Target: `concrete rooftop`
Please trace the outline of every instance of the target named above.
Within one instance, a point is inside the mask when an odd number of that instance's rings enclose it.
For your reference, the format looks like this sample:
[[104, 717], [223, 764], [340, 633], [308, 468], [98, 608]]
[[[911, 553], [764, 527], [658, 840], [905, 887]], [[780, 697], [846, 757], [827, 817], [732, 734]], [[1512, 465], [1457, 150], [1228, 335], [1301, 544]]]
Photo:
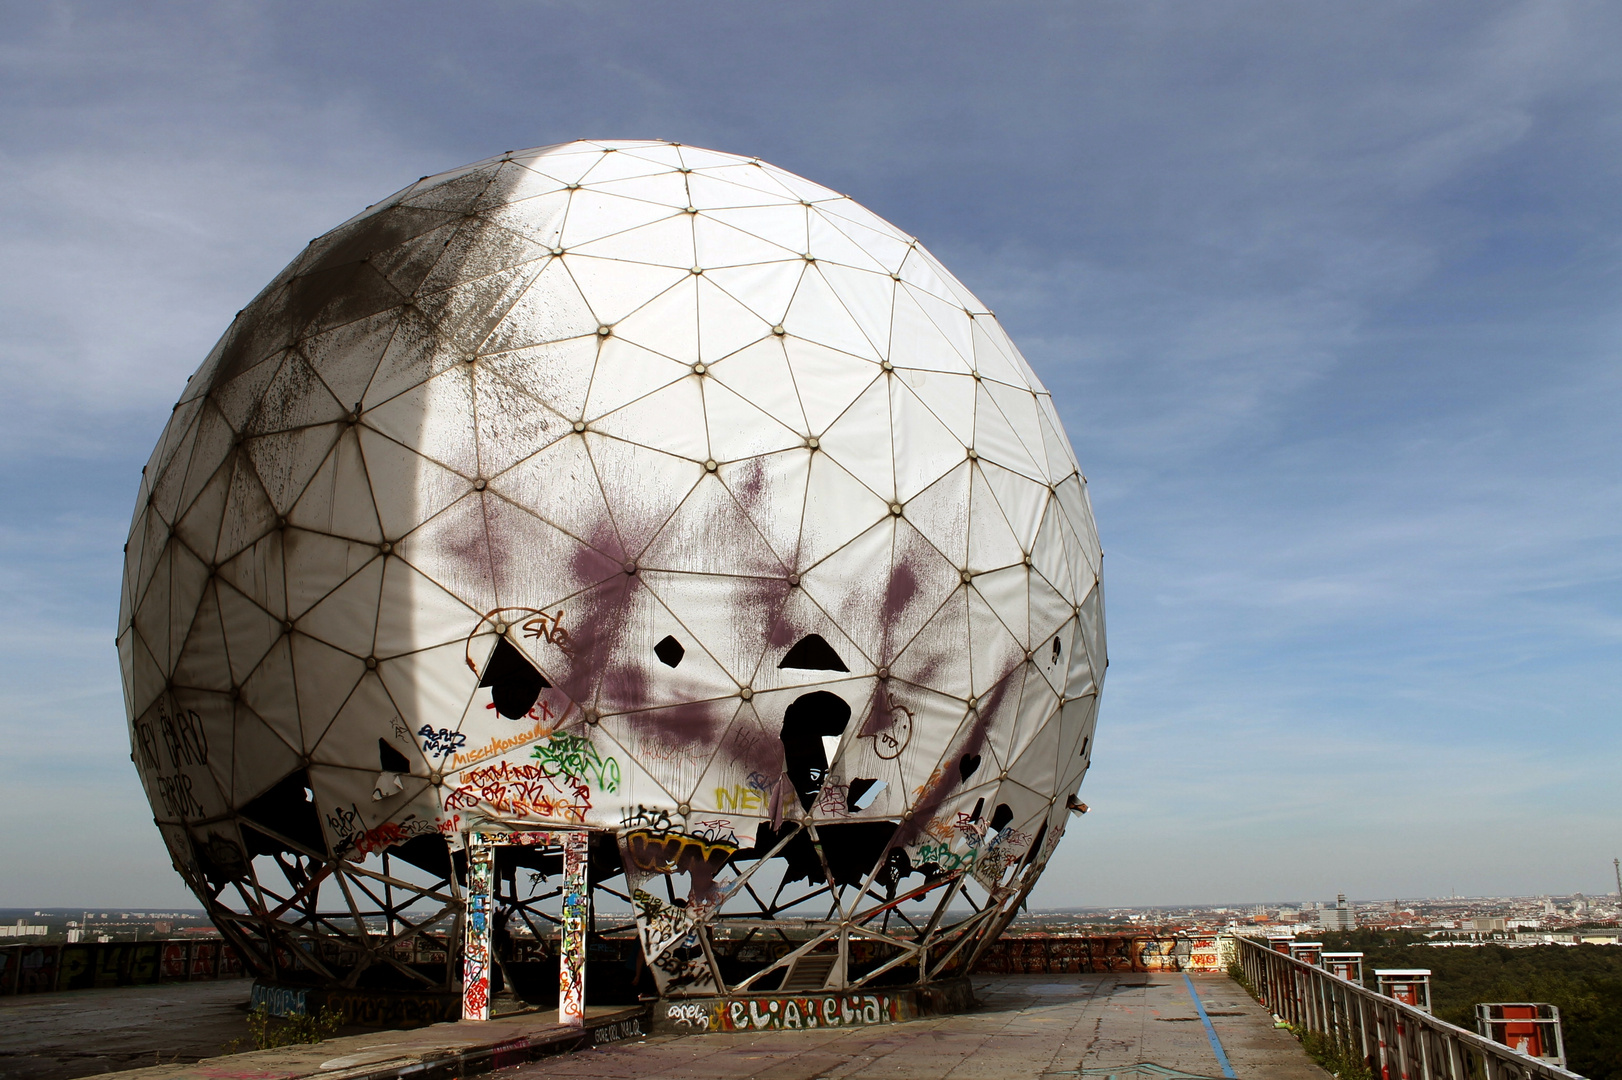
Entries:
[[1226, 976], [1159, 973], [977, 977], [974, 985], [983, 1007], [973, 1012], [888, 1025], [835, 1029], [654, 1037], [610, 1045], [515, 1068], [512, 1077], [595, 1080], [726, 1080], [757, 1077], [769, 1080], [1020, 1080], [1024, 1078], [1077, 1076], [1146, 1062], [1196, 1076], [1224, 1076], [1189, 990], [1192, 981], [1235, 1074], [1242, 1080], [1328, 1080], [1288, 1033], [1275, 1028], [1267, 1012]]
[[[968, 1013], [869, 1027], [725, 1034], [658, 1035], [619, 1042], [504, 1068], [499, 1077], [595, 1080], [729, 1080], [750, 1077], [790, 1080], [877, 1078], [893, 1080], [1008, 1080], [1133, 1074], [1120, 1071], [1141, 1062], [1204, 1078], [1225, 1076], [1189, 989], [1197, 991], [1234, 1074], [1241, 1080], [1328, 1080], [1287, 1033], [1274, 1028], [1270, 1016], [1225, 976], [1158, 973], [980, 977], [974, 983], [982, 1007]], [[0, 999], [0, 1080], [64, 1080], [119, 1069], [139, 1069], [124, 1080], [215, 1080], [227, 1076], [274, 1080], [321, 1076], [386, 1080], [441, 1056], [522, 1037], [540, 1041], [559, 1034], [553, 1011], [511, 1016], [486, 1024], [444, 1024], [408, 1031], [348, 1033], [319, 1045], [217, 1057], [228, 1040], [247, 1036], [242, 1007], [250, 983], [239, 981], [76, 992]], [[1151, 1068], [1137, 1076], [1167, 1076]]]

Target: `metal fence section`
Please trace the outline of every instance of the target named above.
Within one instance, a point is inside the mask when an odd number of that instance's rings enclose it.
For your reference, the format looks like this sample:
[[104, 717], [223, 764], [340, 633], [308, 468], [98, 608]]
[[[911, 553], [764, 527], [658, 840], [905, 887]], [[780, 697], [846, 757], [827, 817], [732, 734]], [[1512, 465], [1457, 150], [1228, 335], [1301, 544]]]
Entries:
[[1271, 949], [1265, 943], [1248, 937], [1239, 937], [1237, 958], [1247, 979], [1269, 1009], [1298, 1029], [1318, 1033], [1351, 1048], [1383, 1080], [1568, 1080], [1579, 1075], [1538, 1060], [1307, 963]]

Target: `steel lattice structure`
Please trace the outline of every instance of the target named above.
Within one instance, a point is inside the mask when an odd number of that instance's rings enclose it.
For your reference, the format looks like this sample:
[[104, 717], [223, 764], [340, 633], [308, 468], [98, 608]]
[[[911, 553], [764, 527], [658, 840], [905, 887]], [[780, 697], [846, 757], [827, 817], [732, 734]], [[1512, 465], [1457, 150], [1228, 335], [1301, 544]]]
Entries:
[[[118, 639], [135, 761], [176, 866], [260, 976], [299, 983], [455, 988], [469, 831], [586, 829], [599, 907], [622, 904], [662, 994], [919, 983], [963, 968], [1012, 916], [1059, 841], [1087, 767], [1105, 658], [1099, 546], [1083, 478], [1048, 393], [987, 309], [915, 240], [845, 197], [760, 161], [663, 142], [580, 142], [508, 154], [414, 183], [313, 242], [239, 316], [189, 382], [145, 471], [129, 538]], [[505, 864], [504, 919], [550, 933], [544, 903], [556, 856], [532, 850]]]

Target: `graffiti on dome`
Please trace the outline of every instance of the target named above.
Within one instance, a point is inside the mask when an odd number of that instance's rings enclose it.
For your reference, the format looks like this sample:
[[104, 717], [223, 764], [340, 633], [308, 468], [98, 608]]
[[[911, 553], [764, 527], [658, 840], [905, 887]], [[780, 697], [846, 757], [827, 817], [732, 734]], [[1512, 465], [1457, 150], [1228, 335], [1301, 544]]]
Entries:
[[467, 743], [467, 736], [459, 732], [454, 732], [444, 728], [437, 729], [425, 724], [418, 733], [422, 738], [422, 748], [425, 754], [435, 757], [443, 757], [454, 752]]
[[676, 832], [658, 832], [647, 829], [633, 829], [622, 836], [622, 844], [632, 867], [645, 873], [700, 874], [711, 880], [724, 869], [728, 861], [738, 850], [735, 836], [729, 841], [724, 839], [710, 840], [702, 836]]
[[604, 791], [612, 793], [618, 789], [621, 779], [620, 764], [615, 757], [601, 755], [596, 747], [585, 738], [565, 733], [553, 733], [545, 743], [534, 747], [530, 757], [555, 769], [557, 774], [572, 781], [584, 778], [591, 780]]
[[721, 818], [696, 821], [689, 834], [703, 841], [714, 844], [738, 845], [738, 838], [733, 824], [730, 819]]
[[540, 612], [522, 624], [523, 637], [543, 641], [556, 647], [567, 656], [573, 656], [569, 632], [561, 625], [566, 611], [561, 607], [552, 613]]
[[661, 835], [672, 827], [669, 812], [661, 808], [650, 808], [639, 804], [633, 808], [627, 808], [621, 815], [621, 826], [628, 828], [641, 828]]
[[550, 708], [543, 700], [535, 707], [543, 713], [534, 727], [514, 735], [505, 737], [496, 737], [469, 751], [453, 754], [448, 767], [453, 771], [464, 769], [471, 765], [508, 752], [551, 735], [555, 729]]
[[877, 710], [861, 734], [872, 739], [874, 752], [882, 759], [894, 760], [908, 747], [912, 737], [914, 717], [912, 710], [891, 701], [888, 710]]
[[582, 825], [592, 807], [591, 792], [588, 784], [559, 777], [544, 765], [520, 764], [500, 760], [492, 764], [466, 770], [459, 775], [460, 783], [444, 798], [443, 809], [449, 811], [486, 806], [498, 813], [556, 819]]

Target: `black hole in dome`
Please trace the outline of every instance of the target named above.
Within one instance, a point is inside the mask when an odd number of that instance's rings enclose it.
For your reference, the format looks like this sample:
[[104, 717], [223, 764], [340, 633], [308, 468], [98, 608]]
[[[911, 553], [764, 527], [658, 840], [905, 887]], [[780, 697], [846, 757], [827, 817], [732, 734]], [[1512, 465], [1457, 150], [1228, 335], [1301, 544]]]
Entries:
[[[824, 858], [836, 885], [860, 885], [873, 870], [874, 865], [883, 859], [883, 866], [874, 879], [893, 897], [896, 883], [914, 871], [909, 858], [901, 848], [893, 847], [898, 821], [883, 821], [819, 824], [818, 833], [823, 854], [820, 858], [807, 830], [799, 828], [777, 856], [787, 863], [783, 879], [786, 884], [802, 879], [817, 885], [826, 881]], [[740, 857], [758, 856], [769, 850], [795, 826], [790, 822], [775, 831], [767, 821], [757, 827], [753, 848], [739, 852]]]
[[977, 823], [981, 818], [984, 808], [985, 800], [983, 797], [978, 799], [969, 820]]
[[851, 717], [851, 708], [841, 697], [825, 691], [815, 691], [801, 696], [787, 707], [780, 735], [785, 754], [785, 767], [804, 808], [809, 810], [821, 788], [829, 766], [823, 742], [824, 736], [840, 736], [845, 730]]
[[673, 668], [677, 667], [685, 655], [685, 649], [673, 636], [667, 635], [654, 646], [654, 651], [658, 659], [667, 666]]
[[307, 773], [301, 769], [284, 778], [273, 787], [242, 807], [239, 813], [246, 821], [260, 825], [278, 835], [272, 836], [246, 825], [242, 829], [249, 856], [261, 854], [293, 853], [297, 850], [276, 837], [283, 837], [310, 853], [325, 854], [326, 846], [317, 809], [311, 796]]
[[1028, 864], [1035, 860], [1041, 850], [1048, 826], [1048, 821], [1044, 820], [1029, 847], [1024, 861]]
[[216, 894], [232, 880], [244, 877], [251, 872], [242, 849], [230, 838], [211, 831], [206, 840], [200, 840], [194, 833], [189, 837], [196, 860], [210, 888]]
[[1056, 661], [1060, 658], [1061, 650], [1060, 638], [1056, 636], [1052, 642], [1051, 653], [1052, 661]]
[[478, 686], [490, 688], [493, 702], [500, 715], [509, 719], [519, 719], [525, 716], [534, 705], [541, 690], [551, 685], [510, 642], [503, 638], [498, 641]]
[[810, 634], [803, 638], [792, 647], [779, 663], [779, 669], [790, 668], [808, 670], [827, 670], [845, 672], [849, 669], [826, 640], [817, 634]]
[[1078, 756], [1082, 758], [1086, 757], [1090, 740], [1090, 736], [1088, 737], [1084, 737], [1083, 742]]
[[390, 745], [383, 739], [379, 737], [378, 742], [380, 766], [381, 771], [405, 774], [410, 772], [410, 762], [404, 755]]
[[453, 871], [453, 858], [447, 842], [444, 837], [437, 835], [419, 835], [390, 848], [390, 854], [393, 858], [400, 859], [427, 872], [449, 879]]
[[981, 756], [977, 754], [964, 754], [960, 760], [959, 765], [960, 776], [963, 781], [967, 781], [977, 770], [981, 763]]
[[862, 796], [878, 781], [874, 778], [857, 778], [850, 781], [847, 793], [847, 808], [854, 810], [860, 802]]
[[1013, 812], [1007, 804], [999, 804], [995, 810], [989, 823], [992, 830], [1000, 832], [1013, 820]]

